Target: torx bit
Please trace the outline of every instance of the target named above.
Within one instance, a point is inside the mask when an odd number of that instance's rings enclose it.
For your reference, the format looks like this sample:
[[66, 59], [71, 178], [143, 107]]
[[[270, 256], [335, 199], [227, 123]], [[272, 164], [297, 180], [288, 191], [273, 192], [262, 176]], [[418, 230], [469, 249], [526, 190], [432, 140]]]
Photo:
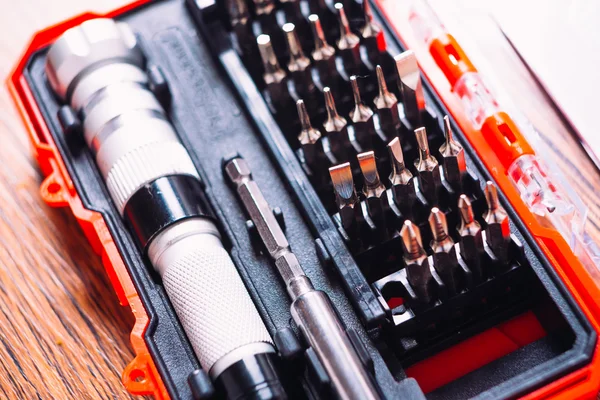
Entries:
[[362, 102], [360, 90], [357, 78], [354, 74], [350, 79], [351, 86], [355, 105], [349, 116], [355, 133], [355, 138], [362, 148], [367, 148], [371, 146], [373, 136], [376, 135], [374, 120], [374, 114], [372, 110]]
[[288, 69], [295, 87], [297, 94], [302, 97], [306, 96], [315, 91], [315, 88], [310, 67], [311, 63], [310, 59], [306, 57], [299, 41], [295, 25], [292, 23], [285, 23], [282, 28], [286, 37], [289, 53]]
[[456, 294], [458, 287], [457, 277], [458, 261], [453, 239], [448, 234], [448, 229], [446, 217], [444, 213], [436, 207], [432, 208], [428, 221], [433, 237], [430, 246], [433, 253], [434, 267], [447, 288], [448, 292], [452, 295]]
[[412, 50], [408, 50], [395, 57], [396, 66], [399, 77], [398, 84], [401, 93], [405, 116], [412, 125], [414, 127], [422, 125], [421, 120], [422, 113], [425, 109], [425, 102], [420, 73], [415, 54]]
[[481, 280], [482, 276], [481, 263], [481, 257], [484, 251], [481, 226], [475, 219], [471, 203], [467, 196], [463, 194], [459, 198], [458, 207], [461, 217], [461, 222], [458, 231], [460, 238], [459, 244], [461, 257], [474, 275], [477, 281]]
[[376, 226], [384, 223], [385, 219], [385, 206], [387, 201], [386, 192], [386, 188], [381, 182], [378, 171], [374, 151], [369, 151], [359, 154], [357, 157], [364, 180], [364, 186], [363, 191], [367, 208], [367, 212]]
[[316, 174], [319, 167], [319, 155], [322, 150], [320, 141], [321, 137], [321, 133], [312, 126], [309, 115], [303, 100], [298, 100], [296, 104], [299, 118], [301, 125], [301, 131], [298, 137], [304, 156], [306, 164], [311, 168], [312, 172]]
[[419, 159], [414, 162], [415, 167], [418, 173], [418, 177], [419, 189], [427, 201], [430, 206], [437, 205], [437, 195], [438, 189], [441, 185], [441, 178], [437, 159], [430, 153], [426, 129], [422, 127], [415, 130], [416, 138], [419, 149]]
[[403, 258], [406, 266], [407, 278], [417, 297], [420, 302], [427, 304], [433, 300], [432, 285], [433, 277], [431, 273], [428, 257], [422, 246], [422, 241], [420, 231], [417, 225], [413, 224], [410, 220], [406, 220], [403, 225], [400, 234], [402, 241], [404, 254]]
[[277, 109], [281, 109], [285, 107], [290, 100], [290, 96], [287, 86], [286, 77], [286, 73], [281, 67], [278, 61], [271, 43], [271, 39], [269, 35], [262, 34], [257, 37], [257, 42], [264, 70], [263, 77], [265, 84], [273, 106]]
[[386, 44], [383, 31], [380, 25], [373, 20], [370, 3], [368, 0], [363, 0], [363, 6], [364, 24], [361, 30], [362, 41], [367, 53], [369, 61], [373, 64], [377, 64], [381, 55], [386, 49]]
[[322, 88], [332, 85], [336, 79], [338, 74], [337, 74], [335, 54], [336, 52], [334, 47], [328, 44], [318, 15], [314, 14], [309, 16], [309, 22], [310, 22], [314, 39], [314, 50], [312, 53], [312, 57], [314, 61], [313, 66], [316, 68]]
[[362, 63], [360, 53], [360, 38], [352, 32], [342, 3], [336, 3], [334, 6], [337, 12], [338, 21], [340, 32], [340, 36], [337, 42], [337, 47], [343, 63], [347, 76], [358, 74]]
[[227, 10], [232, 29], [238, 44], [240, 50], [243, 55], [247, 56], [251, 55], [255, 52], [256, 44], [254, 40], [254, 36], [252, 30], [252, 24], [250, 18], [250, 14], [245, 0], [227, 0], [226, 2]]
[[357, 215], [360, 213], [360, 204], [356, 192], [353, 180], [351, 165], [348, 162], [329, 168], [329, 171], [333, 186], [334, 192], [342, 227], [348, 234], [355, 232], [358, 225]]
[[346, 119], [342, 117], [338, 114], [334, 99], [332, 94], [330, 88], [326, 87], [323, 92], [327, 114], [327, 118], [323, 125], [331, 152], [335, 156], [337, 161], [345, 161], [347, 158], [347, 149], [350, 145], [347, 123]]
[[485, 185], [484, 191], [488, 209], [484, 215], [484, 219], [486, 223], [485, 234], [486, 232], [486, 242], [499, 262], [504, 265], [508, 263], [508, 249], [510, 237], [510, 229], [508, 215], [501, 205], [499, 200], [496, 186], [491, 181], [487, 181]]
[[452, 130], [450, 125], [449, 116], [444, 116], [445, 143], [438, 149], [442, 157], [444, 175], [445, 179], [453, 188], [460, 189], [462, 185], [462, 179], [466, 171], [466, 162], [463, 147], [458, 142], [454, 140]]
[[405, 166], [403, 154], [399, 138], [396, 137], [387, 145], [392, 169], [389, 179], [392, 185], [391, 190], [394, 202], [403, 213], [410, 212], [415, 201], [416, 196], [414, 184], [413, 176], [409, 169]]
[[380, 65], [376, 65], [376, 73], [378, 85], [378, 96], [374, 99], [374, 103], [379, 119], [380, 127], [385, 134], [392, 137], [396, 135], [397, 131], [401, 125], [398, 108], [398, 102], [396, 96], [388, 90], [383, 71]]

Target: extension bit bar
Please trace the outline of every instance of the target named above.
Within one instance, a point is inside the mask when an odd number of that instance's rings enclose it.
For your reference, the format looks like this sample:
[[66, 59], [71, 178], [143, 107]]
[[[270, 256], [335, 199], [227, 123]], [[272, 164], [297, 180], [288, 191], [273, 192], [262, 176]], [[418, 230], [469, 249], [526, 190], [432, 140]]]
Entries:
[[338, 318], [337, 313], [327, 294], [314, 288], [310, 280], [305, 274], [296, 256], [291, 250], [288, 242], [270, 207], [257, 184], [253, 179], [248, 165], [244, 159], [238, 156], [226, 162], [225, 167], [226, 175], [235, 187], [240, 198], [267, 250], [273, 260], [286, 286], [289, 295], [292, 300], [291, 311], [292, 317], [309, 344], [313, 349], [330, 377], [334, 390], [340, 399], [376, 399], [380, 397], [366, 368], [361, 361], [341, 322]]

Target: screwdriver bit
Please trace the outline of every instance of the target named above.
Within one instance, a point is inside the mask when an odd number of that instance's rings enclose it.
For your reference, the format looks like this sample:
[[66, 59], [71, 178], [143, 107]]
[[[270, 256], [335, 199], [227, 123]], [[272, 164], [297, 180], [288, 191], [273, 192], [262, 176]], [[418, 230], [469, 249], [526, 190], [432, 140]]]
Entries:
[[313, 14], [309, 16], [309, 21], [311, 25], [314, 41], [314, 49], [312, 53], [312, 57], [314, 61], [313, 65], [318, 73], [319, 78], [322, 88], [333, 85], [337, 77], [336, 61], [335, 56], [336, 51], [334, 47], [328, 44], [318, 15]]
[[271, 43], [271, 39], [269, 35], [262, 34], [257, 37], [257, 42], [264, 70], [263, 77], [266, 87], [272, 103], [276, 109], [283, 109], [291, 99], [288, 91], [286, 79], [287, 78], [286, 73], [281, 67], [278, 61]]
[[394, 202], [402, 212], [410, 212], [414, 203], [416, 197], [413, 176], [409, 169], [405, 166], [403, 154], [399, 138], [396, 137], [387, 145], [392, 169], [389, 179], [392, 185], [391, 190]]
[[378, 115], [381, 129], [389, 136], [396, 136], [397, 131], [401, 125], [398, 108], [398, 102], [396, 96], [388, 90], [383, 71], [380, 65], [376, 65], [376, 73], [378, 85], [378, 95], [374, 100], [374, 104]]
[[406, 117], [413, 127], [422, 125], [421, 120], [421, 115], [425, 108], [425, 103], [420, 73], [415, 54], [412, 50], [408, 50], [395, 57], [396, 66], [399, 77], [398, 84], [402, 97], [404, 112]]
[[299, 118], [301, 125], [301, 131], [298, 137], [304, 156], [305, 162], [311, 169], [313, 173], [317, 173], [319, 168], [319, 156], [322, 149], [320, 141], [321, 137], [321, 133], [316, 129], [314, 129], [311, 123], [310, 118], [303, 100], [298, 100], [296, 104]]
[[456, 277], [458, 266], [458, 261], [453, 239], [448, 234], [448, 229], [446, 217], [444, 213], [436, 207], [432, 208], [428, 221], [433, 237], [430, 246], [433, 253], [434, 267], [437, 272], [444, 283], [449, 293], [453, 295], [457, 293], [458, 287]]
[[366, 200], [367, 212], [376, 226], [383, 224], [385, 220], [385, 205], [387, 201], [386, 192], [386, 188], [381, 182], [377, 168], [374, 151], [369, 151], [358, 155], [357, 157], [364, 180], [364, 187], [363, 192]]
[[438, 149], [442, 157], [444, 177], [447, 182], [454, 188], [460, 189], [462, 184], [462, 179], [466, 171], [466, 162], [463, 147], [458, 142], [454, 140], [453, 135], [448, 116], [444, 116], [445, 143]]
[[360, 212], [360, 204], [356, 192], [353, 180], [351, 165], [348, 162], [329, 168], [329, 171], [333, 185], [334, 192], [342, 227], [348, 234], [355, 232], [358, 224], [357, 216]]
[[415, 167], [418, 173], [418, 177], [419, 189], [431, 207], [437, 204], [437, 195], [438, 189], [441, 185], [441, 178], [437, 159], [430, 153], [426, 129], [422, 127], [415, 130], [416, 139], [419, 149], [419, 159], [414, 162]]
[[372, 110], [362, 102], [360, 90], [356, 76], [354, 74], [350, 79], [351, 86], [355, 105], [349, 116], [355, 133], [355, 138], [362, 148], [367, 148], [371, 146], [373, 136], [376, 135], [374, 120], [374, 114]]
[[350, 145], [347, 123], [346, 119], [342, 117], [338, 114], [333, 96], [331, 92], [330, 88], [326, 87], [323, 92], [324, 93], [325, 103], [327, 114], [327, 118], [323, 125], [329, 144], [331, 152], [335, 156], [337, 161], [345, 161], [347, 158], [347, 149]]
[[486, 223], [485, 231], [487, 244], [501, 264], [505, 265], [508, 261], [508, 248], [510, 237], [510, 229], [508, 215], [500, 203], [497, 192], [497, 188], [491, 181], [487, 181], [485, 187], [484, 191], [488, 209], [484, 215], [484, 219]]
[[275, 5], [274, 0], [253, 0], [254, 6], [255, 4], [255, 9], [257, 16], [265, 15], [269, 15], [273, 13], [275, 8]]
[[288, 70], [295, 87], [297, 94], [302, 97], [314, 92], [315, 88], [310, 67], [311, 63], [310, 59], [306, 57], [304, 53], [297, 35], [296, 28], [293, 23], [285, 23], [282, 28], [286, 37], [289, 53]]
[[342, 3], [336, 3], [334, 6], [337, 12], [338, 21], [340, 32], [340, 36], [337, 42], [337, 47], [343, 63], [345, 72], [349, 76], [359, 73], [361, 64], [360, 47], [360, 39], [352, 32]]
[[227, 10], [232, 29], [238, 44], [240, 52], [244, 55], [252, 55], [255, 51], [256, 43], [255, 43], [251, 25], [250, 14], [245, 0], [227, 0], [226, 2]]
[[384, 34], [381, 26], [374, 21], [370, 4], [368, 0], [363, 0], [363, 6], [364, 24], [361, 30], [362, 41], [367, 53], [369, 61], [376, 66], [378, 62], [380, 54], [386, 50], [386, 44]]
[[403, 259], [406, 266], [407, 279], [414, 291], [419, 301], [426, 304], [430, 303], [433, 299], [432, 286], [433, 277], [431, 273], [428, 257], [422, 246], [422, 241], [420, 231], [417, 225], [413, 224], [410, 220], [406, 220], [403, 225], [400, 234], [402, 241], [404, 255]]
[[461, 222], [458, 231], [460, 238], [460, 251], [461, 257], [465, 262], [478, 281], [482, 278], [481, 261], [481, 257], [484, 251], [481, 226], [475, 219], [471, 203], [467, 196], [463, 194], [459, 197], [458, 206], [461, 218]]

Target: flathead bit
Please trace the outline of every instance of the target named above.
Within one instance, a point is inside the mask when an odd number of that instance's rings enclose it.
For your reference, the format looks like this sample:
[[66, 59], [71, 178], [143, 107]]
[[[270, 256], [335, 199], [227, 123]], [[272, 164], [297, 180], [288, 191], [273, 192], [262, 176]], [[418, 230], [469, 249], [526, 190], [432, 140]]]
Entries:
[[263, 78], [274, 106], [280, 105], [289, 101], [289, 94], [286, 81], [286, 72], [281, 68], [274, 51], [269, 35], [262, 34], [257, 37], [257, 42], [264, 70]]
[[372, 141], [372, 137], [376, 134], [374, 122], [374, 114], [372, 110], [362, 102], [360, 90], [358, 83], [357, 77], [354, 75], [350, 77], [350, 81], [355, 105], [353, 109], [350, 113], [350, 119], [354, 128], [356, 140], [363, 148], [371, 146]]
[[255, 7], [256, 13], [258, 16], [265, 15], [269, 15], [273, 13], [275, 6], [275, 4], [273, 0], [253, 0]]
[[437, 205], [437, 196], [438, 190], [441, 186], [441, 178], [437, 159], [430, 153], [426, 129], [422, 127], [415, 130], [415, 134], [419, 149], [419, 159], [414, 162], [415, 167], [418, 173], [419, 188], [429, 205]]
[[364, 24], [361, 30], [361, 35], [363, 40], [363, 44], [366, 48], [369, 60], [375, 64], [378, 62], [380, 54], [386, 51], [386, 44], [384, 34], [381, 26], [374, 21], [370, 4], [368, 0], [363, 0], [363, 4]]
[[328, 44], [318, 15], [312, 13], [308, 18], [311, 25], [314, 41], [314, 50], [312, 53], [312, 57], [314, 61], [314, 66], [318, 72], [319, 77], [322, 87], [328, 86], [336, 79], [337, 75], [335, 56], [336, 51], [334, 47]]
[[386, 192], [386, 188], [381, 182], [377, 168], [375, 156], [373, 150], [368, 152], [362, 153], [357, 156], [359, 164], [364, 180], [364, 187], [363, 191], [366, 199], [367, 210], [372, 220], [377, 224], [384, 221], [385, 211], [385, 204], [387, 201]]
[[447, 182], [454, 188], [461, 189], [462, 179], [466, 171], [466, 162], [463, 147], [458, 142], [454, 140], [453, 135], [448, 116], [444, 116], [445, 143], [439, 148], [439, 150], [443, 160], [443, 166], [444, 176]]
[[404, 212], [411, 209], [416, 197], [413, 179], [413, 176], [409, 169], [405, 166], [403, 154], [399, 138], [396, 137], [387, 145], [392, 169], [389, 179], [392, 185], [392, 191], [393, 199], [398, 208]]
[[297, 34], [295, 25], [291, 23], [285, 23], [282, 28], [285, 34], [287, 42], [290, 57], [288, 65], [288, 69], [290, 73], [296, 89], [296, 92], [301, 96], [307, 95], [309, 93], [313, 92], [315, 88], [310, 68], [311, 63], [310, 59], [306, 57], [302, 48]]
[[326, 87], [323, 92], [324, 93], [325, 103], [327, 114], [327, 119], [323, 125], [330, 147], [331, 151], [338, 161], [344, 161], [347, 157], [347, 153], [346, 151], [350, 144], [346, 119], [342, 117], [338, 114], [333, 95], [331, 92], [330, 88]]
[[430, 246], [433, 253], [434, 267], [440, 276], [442, 280], [451, 294], [457, 293], [457, 285], [456, 276], [458, 265], [458, 261], [453, 239], [448, 234], [448, 230], [446, 217], [444, 213], [436, 207], [432, 208], [428, 220], [433, 237]]
[[401, 125], [398, 108], [398, 102], [396, 96], [388, 90], [383, 71], [380, 65], [376, 65], [376, 73], [378, 85], [378, 96], [374, 99], [374, 103], [379, 119], [381, 129], [389, 136], [395, 136], [397, 131]]
[[303, 151], [305, 160], [308, 166], [314, 169], [317, 167], [319, 155], [321, 148], [320, 144], [321, 134], [317, 129], [314, 129], [311, 123], [310, 118], [303, 100], [298, 100], [296, 104], [299, 118], [301, 125], [301, 131], [298, 137], [301, 147]]
[[425, 108], [425, 103], [420, 73], [415, 54], [412, 50], [408, 50], [395, 57], [397, 71], [399, 75], [398, 85], [401, 92], [405, 116], [414, 126], [421, 126], [421, 115]]
[[329, 172], [332, 180], [336, 202], [341, 221], [342, 227], [349, 233], [355, 230], [357, 226], [356, 216], [360, 211], [360, 204], [356, 193], [352, 175], [352, 170], [349, 163], [345, 163], [329, 168]]
[[336, 3], [334, 7], [336, 9], [340, 31], [340, 37], [336, 44], [343, 62], [345, 72], [348, 76], [357, 74], [360, 70], [361, 63], [360, 50], [360, 41], [359, 37], [352, 33], [344, 8], [343, 3]]
[[423, 248], [421, 236], [419, 228], [409, 220], [406, 220], [403, 225], [400, 234], [402, 240], [404, 255], [404, 261], [406, 266], [407, 278], [416, 295], [418, 300], [423, 303], [430, 303], [433, 298], [432, 287], [432, 282], [433, 278], [429, 266], [427, 255]]
[[508, 249], [510, 237], [510, 229], [508, 215], [501, 205], [499, 200], [496, 186], [491, 181], [487, 181], [484, 192], [487, 203], [488, 209], [484, 215], [484, 219], [486, 223], [486, 242], [500, 263], [505, 264], [508, 262]]
[[463, 194], [459, 197], [458, 206], [461, 217], [461, 222], [458, 231], [460, 238], [460, 253], [462, 258], [478, 280], [482, 279], [481, 261], [481, 257], [484, 251], [481, 226], [475, 219], [471, 203], [467, 196]]

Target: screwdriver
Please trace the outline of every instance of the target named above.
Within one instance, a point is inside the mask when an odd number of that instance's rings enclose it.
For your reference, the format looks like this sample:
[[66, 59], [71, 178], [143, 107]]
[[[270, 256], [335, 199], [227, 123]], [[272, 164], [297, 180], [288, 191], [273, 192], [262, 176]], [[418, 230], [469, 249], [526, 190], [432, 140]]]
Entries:
[[444, 179], [454, 188], [461, 189], [462, 183], [462, 179], [466, 172], [466, 162], [463, 148], [459, 143], [454, 140], [453, 135], [448, 116], [444, 116], [444, 122], [445, 142], [439, 149], [440, 155], [442, 156]]
[[350, 113], [350, 120], [353, 126], [356, 140], [361, 146], [361, 148], [369, 148], [372, 143], [372, 139], [376, 134], [374, 122], [374, 114], [372, 110], [362, 102], [360, 90], [356, 76], [352, 75], [350, 80], [354, 101], [354, 107]]
[[430, 153], [426, 129], [422, 127], [415, 130], [415, 134], [419, 149], [419, 159], [415, 160], [414, 164], [418, 174], [419, 189], [427, 201], [430, 206], [437, 205], [437, 193], [438, 189], [441, 185], [441, 178], [437, 159]]
[[399, 138], [395, 137], [387, 146], [392, 169], [389, 179], [392, 185], [391, 191], [394, 202], [403, 213], [410, 213], [416, 198], [413, 176], [409, 169], [405, 166], [403, 154]]
[[336, 106], [335, 101], [331, 92], [330, 88], [326, 87], [323, 92], [325, 101], [325, 105], [327, 113], [327, 118], [323, 125], [324, 130], [329, 143], [329, 147], [337, 162], [341, 162], [348, 159], [347, 153], [347, 149], [351, 146], [348, 134], [348, 125], [346, 119], [339, 115]]
[[349, 163], [345, 163], [329, 168], [330, 177], [333, 185], [334, 193], [342, 228], [350, 235], [356, 233], [358, 226], [358, 222], [357, 217], [360, 213], [360, 205], [354, 184], [351, 167]]
[[491, 181], [487, 181], [485, 185], [484, 192], [488, 208], [487, 212], [483, 215], [486, 225], [485, 231], [486, 241], [489, 247], [499, 262], [505, 267], [508, 262], [508, 248], [510, 237], [510, 229], [508, 215], [500, 203], [498, 196], [496, 187]]
[[415, 293], [417, 300], [422, 303], [429, 304], [433, 299], [432, 285], [433, 279], [427, 255], [423, 248], [421, 236], [419, 228], [408, 219], [403, 224], [400, 234], [402, 241], [404, 254], [403, 259], [406, 267], [407, 279]]
[[278, 61], [272, 45], [270, 35], [262, 34], [257, 37], [257, 42], [264, 70], [263, 77], [266, 86], [266, 90], [268, 94], [272, 105], [277, 111], [281, 111], [286, 108], [291, 99], [287, 84], [287, 74], [281, 67]]
[[404, 110], [404, 114], [413, 127], [418, 127], [422, 125], [422, 118], [421, 116], [425, 109], [425, 101], [421, 79], [416, 57], [412, 50], [408, 50], [395, 57], [396, 66], [399, 77], [398, 84], [399, 89], [402, 95], [402, 99]]
[[434, 267], [447, 288], [448, 292], [452, 295], [456, 294], [458, 289], [458, 284], [456, 277], [458, 266], [458, 261], [453, 239], [448, 234], [448, 229], [446, 217], [444, 213], [435, 206], [431, 211], [428, 221], [433, 235], [433, 239], [430, 244], [433, 255]]
[[374, 151], [370, 151], [357, 155], [359, 165], [364, 181], [363, 191], [367, 210], [369, 216], [374, 223], [376, 227], [380, 228], [384, 225], [385, 221], [386, 206], [387, 200], [386, 188], [381, 182], [377, 168]]
[[378, 94], [374, 101], [375, 108], [379, 119], [380, 128], [388, 137], [392, 137], [396, 136], [397, 132], [401, 125], [398, 109], [398, 102], [396, 96], [388, 90], [383, 71], [380, 65], [376, 65], [376, 73], [378, 85]]
[[360, 53], [360, 39], [352, 32], [342, 3], [336, 3], [334, 6], [337, 12], [338, 21], [340, 32], [339, 38], [337, 42], [337, 46], [347, 77], [358, 74], [362, 63]]
[[481, 259], [484, 249], [481, 226], [475, 219], [471, 203], [469, 199], [466, 195], [462, 194], [459, 198], [458, 207], [461, 217], [461, 222], [458, 231], [460, 238], [459, 246], [461, 258], [465, 261], [467, 265], [474, 275], [477, 281], [482, 279]]
[[256, 228], [269, 254], [273, 259], [279, 273], [285, 284], [292, 303], [290, 308], [293, 319], [306, 341], [315, 352], [328, 375], [338, 399], [376, 399], [381, 398], [370, 376], [357, 353], [331, 301], [326, 293], [315, 289], [303, 270], [296, 256], [291, 250], [286, 237], [256, 182], [253, 179], [248, 165], [243, 158], [237, 157], [225, 163], [225, 170], [228, 178], [235, 186], [239, 197]]
[[216, 384], [224, 388], [230, 399], [265, 397], [272, 399], [287, 399], [275, 366], [277, 359], [273, 343], [256, 307], [223, 243], [203, 197], [203, 186], [193, 162], [158, 100], [138, 78], [146, 75], [143, 69], [143, 55], [135, 36], [126, 24], [100, 18], [90, 20], [66, 31], [49, 49], [45, 67], [52, 90], [83, 117], [83, 135], [115, 206], [148, 263], [156, 272], [182, 327], [201, 366]]

